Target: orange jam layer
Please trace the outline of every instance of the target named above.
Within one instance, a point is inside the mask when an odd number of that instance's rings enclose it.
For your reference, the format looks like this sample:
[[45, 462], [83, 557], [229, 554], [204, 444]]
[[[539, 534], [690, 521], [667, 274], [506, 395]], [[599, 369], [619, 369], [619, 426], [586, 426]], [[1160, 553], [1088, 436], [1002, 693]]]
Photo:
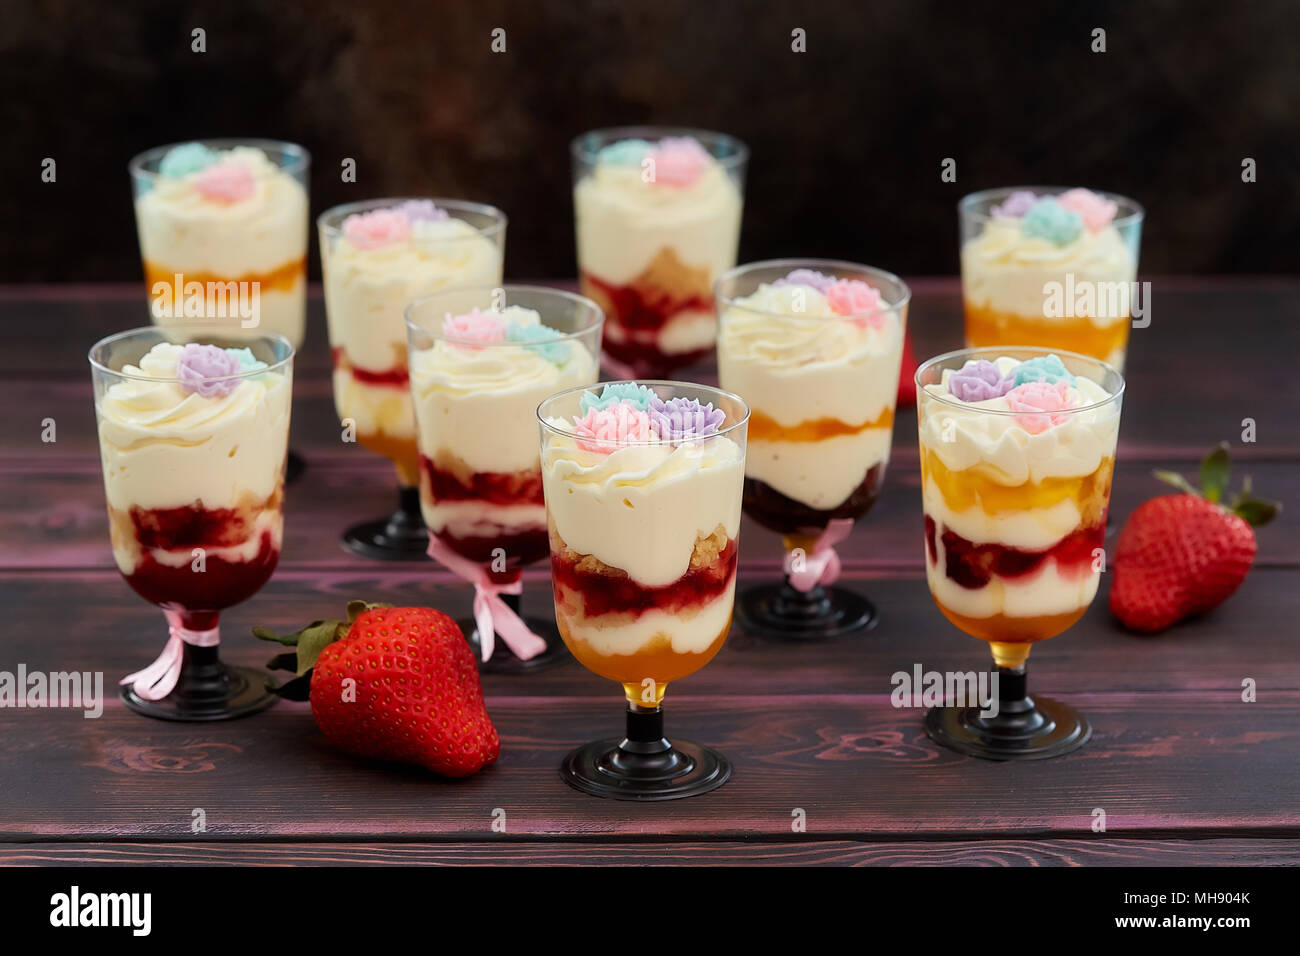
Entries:
[[965, 302], [965, 333], [968, 345], [975, 348], [1002, 346], [1034, 346], [1072, 351], [1106, 360], [1114, 351], [1125, 349], [1128, 338], [1130, 322], [1128, 317], [1100, 329], [1086, 317], [1067, 319], [1047, 319], [1043, 317], [1025, 316], [972, 305]]
[[419, 455], [416, 441], [412, 438], [397, 437], [381, 432], [356, 433], [356, 441], [367, 449], [393, 461], [396, 468], [400, 484], [410, 487], [417, 486], [419, 482]]
[[751, 411], [747, 434], [750, 440], [800, 442], [816, 442], [844, 435], [857, 434], [867, 430], [893, 427], [894, 409], [886, 407], [876, 420], [857, 425], [850, 425], [834, 418], [823, 418], [804, 421], [794, 426], [784, 426], [759, 411]]
[[668, 682], [688, 676], [706, 665], [722, 647], [730, 627], [730, 618], [719, 634], [702, 652], [673, 652], [671, 636], [661, 633], [634, 653], [625, 655], [600, 653], [588, 642], [574, 636], [564, 615], [557, 614], [558, 629], [566, 645], [577, 660], [590, 671], [606, 678], [623, 684], [629, 700], [638, 703], [649, 703], [642, 699], [643, 681], [652, 680], [656, 683], [656, 698], [661, 699]]
[[1086, 476], [1065, 478], [1046, 478], [1036, 483], [1032, 481], [1013, 486], [998, 483], [976, 468], [955, 472], [949, 470], [934, 451], [927, 448], [922, 453], [922, 483], [933, 479], [949, 509], [960, 512], [979, 505], [989, 516], [1011, 511], [1022, 511], [1051, 507], [1067, 499], [1077, 501], [1086, 526], [1093, 523], [1104, 512], [1109, 496], [1113, 459], [1105, 457], [1094, 472]]
[[[936, 596], [935, 601], [942, 612], [952, 623], [967, 634], [996, 645], [1023, 645], [1027, 654], [1027, 645], [1057, 636], [1067, 630], [1077, 622], [1087, 610], [1087, 604], [1073, 611], [1056, 614], [1027, 617], [1015, 617], [999, 614], [981, 618], [969, 617], [947, 608]], [[1003, 649], [1004, 656], [1015, 652], [1010, 649]]]
[[293, 260], [271, 271], [260, 273], [250, 273], [235, 277], [221, 276], [208, 272], [184, 272], [145, 261], [144, 266], [146, 282], [151, 291], [158, 281], [172, 286], [178, 273], [183, 283], [197, 282], [205, 284], [212, 283], [240, 282], [259, 283], [259, 291], [291, 291], [297, 283], [306, 278], [306, 256], [300, 259]]

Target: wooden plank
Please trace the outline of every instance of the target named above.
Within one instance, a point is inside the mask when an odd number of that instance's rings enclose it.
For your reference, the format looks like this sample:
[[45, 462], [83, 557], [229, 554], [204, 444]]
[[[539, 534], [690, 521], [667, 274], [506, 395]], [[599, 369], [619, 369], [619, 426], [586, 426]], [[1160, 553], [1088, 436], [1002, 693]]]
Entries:
[[402, 843], [210, 842], [126, 843], [0, 843], [0, 866], [92, 865], [109, 867], [159, 865], [172, 867], [223, 865], [254, 866], [675, 866], [695, 864], [714, 866], [978, 866], [982, 867], [1279, 866], [1300, 866], [1300, 841], [1271, 839], [1159, 840], [1117, 840], [1113, 839], [1039, 840], [906, 841], [871, 843], [840, 840], [795, 839], [783, 842], [610, 842], [590, 843], [518, 841], [504, 837], [477, 842]]
[[1198, 692], [1074, 694], [1070, 699], [1092, 717], [1097, 733], [1090, 745], [1069, 757], [1043, 762], [999, 764], [964, 758], [933, 746], [922, 734], [919, 711], [894, 709], [884, 694], [741, 694], [670, 697], [668, 731], [720, 747], [735, 763], [734, 778], [715, 793], [675, 804], [629, 804], [579, 795], [561, 781], [555, 768], [573, 744], [618, 730], [618, 705], [609, 697], [557, 697], [539, 686], [536, 698], [488, 698], [504, 741], [501, 760], [470, 779], [446, 783], [420, 770], [363, 764], [332, 750], [316, 730], [305, 705], [280, 706], [247, 721], [200, 726], [148, 721], [114, 703], [95, 721], [73, 711], [0, 712], [0, 841], [29, 842], [34, 839], [188, 841], [195, 808], [205, 813], [208, 839], [259, 840], [490, 840], [503, 810], [507, 832], [524, 838], [638, 839], [652, 837], [789, 838], [795, 814], [805, 813], [807, 833], [821, 839], [993, 839], [1089, 836], [1096, 809], [1106, 811], [1107, 838], [1300, 837], [1300, 691], [1272, 692], [1250, 706]]
[[[1257, 682], [1261, 699], [1275, 692], [1300, 690], [1300, 658], [1294, 652], [1295, 621], [1300, 618], [1300, 594], [1294, 571], [1260, 570], [1220, 609], [1152, 638], [1125, 633], [1110, 616], [1103, 591], [1083, 619], [1068, 632], [1035, 648], [1031, 657], [1032, 689], [1051, 695], [1106, 692], [1184, 691], [1200, 694], [1207, 703], [1238, 701], [1244, 677]], [[979, 669], [990, 663], [986, 645], [961, 633], [940, 615], [920, 575], [852, 575], [844, 584], [874, 599], [881, 621], [872, 631], [838, 640], [805, 644], [759, 640], [735, 624], [721, 652], [708, 666], [672, 687], [670, 701], [683, 694], [698, 698], [799, 693], [889, 695], [895, 672], [911, 673], [918, 662], [926, 670]], [[8, 608], [0, 669], [12, 670], [20, 660], [31, 670], [103, 670], [110, 682], [150, 662], [166, 639], [162, 615], [131, 592], [116, 572], [50, 572], [13, 572], [0, 576], [0, 605]], [[472, 591], [466, 584], [386, 567], [363, 573], [290, 572], [278, 574], [257, 598], [223, 613], [223, 654], [236, 663], [260, 667], [276, 648], [250, 636], [255, 623], [289, 632], [316, 618], [341, 615], [347, 600], [354, 598], [438, 607], [462, 621], [469, 619]], [[571, 661], [535, 675], [486, 675], [486, 693], [500, 697], [567, 696], [605, 698], [616, 711], [619, 690]], [[537, 576], [525, 582], [524, 613], [547, 616], [552, 607], [548, 580]], [[766, 578], [745, 573], [740, 590]]]

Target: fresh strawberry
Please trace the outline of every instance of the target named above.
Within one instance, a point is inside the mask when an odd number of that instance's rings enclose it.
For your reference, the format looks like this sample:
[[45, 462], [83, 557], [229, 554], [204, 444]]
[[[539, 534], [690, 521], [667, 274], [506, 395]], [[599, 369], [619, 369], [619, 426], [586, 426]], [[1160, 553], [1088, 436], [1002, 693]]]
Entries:
[[346, 752], [368, 758], [417, 764], [448, 777], [465, 777], [497, 760], [500, 739], [485, 709], [478, 671], [473, 654], [458, 625], [445, 614], [428, 608], [394, 607], [353, 602], [348, 605], [348, 621], [319, 620], [293, 635], [279, 636], [264, 628], [254, 628], [255, 636], [296, 647], [296, 651], [278, 655], [269, 666], [294, 671], [298, 675], [279, 689], [283, 697], [310, 700], [313, 716], [326, 738]]
[[1127, 627], [1143, 633], [1156, 633], [1187, 617], [1213, 609], [1235, 592], [1252, 566], [1257, 547], [1253, 527], [1268, 523], [1281, 507], [1277, 503], [1251, 498], [1250, 478], [1244, 479], [1242, 492], [1234, 493], [1225, 505], [1220, 503], [1228, 488], [1230, 473], [1227, 443], [1221, 444], [1202, 462], [1200, 490], [1176, 473], [1158, 471], [1155, 476], [1182, 489], [1183, 493], [1156, 497], [1141, 504], [1131, 515], [1119, 537], [1113, 561], [1113, 576], [1109, 601], [1112, 613]]
[[896, 401], [897, 407], [903, 408], [914, 406], [916, 398], [915, 376], [918, 366], [913, 350], [910, 330], [905, 333], [902, 353], [901, 366]]

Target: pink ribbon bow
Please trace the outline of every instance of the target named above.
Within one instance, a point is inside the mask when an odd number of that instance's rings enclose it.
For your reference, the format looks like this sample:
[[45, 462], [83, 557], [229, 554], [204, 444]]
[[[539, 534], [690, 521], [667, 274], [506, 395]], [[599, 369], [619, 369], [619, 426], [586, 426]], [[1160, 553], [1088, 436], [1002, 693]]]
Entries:
[[835, 519], [830, 521], [811, 551], [800, 559], [796, 559], [796, 552], [786, 553], [785, 569], [790, 585], [801, 592], [807, 592], [818, 586], [828, 586], [838, 579], [841, 573], [841, 562], [833, 546], [848, 538], [854, 523], [851, 519]]
[[482, 660], [487, 661], [493, 653], [495, 635], [499, 634], [511, 651], [521, 660], [529, 660], [546, 650], [546, 642], [528, 629], [526, 623], [501, 599], [500, 594], [522, 594], [522, 581], [518, 579], [508, 584], [499, 584], [493, 581], [487, 569], [481, 564], [456, 553], [430, 532], [427, 554], [448, 570], [475, 586], [473, 611], [482, 651]]
[[202, 631], [191, 630], [183, 626], [180, 611], [163, 609], [169, 626], [169, 638], [163, 650], [155, 661], [146, 667], [121, 679], [120, 685], [131, 685], [135, 694], [143, 700], [156, 701], [167, 697], [177, 685], [183, 660], [183, 644], [199, 647], [207, 647], [219, 645], [219, 628]]

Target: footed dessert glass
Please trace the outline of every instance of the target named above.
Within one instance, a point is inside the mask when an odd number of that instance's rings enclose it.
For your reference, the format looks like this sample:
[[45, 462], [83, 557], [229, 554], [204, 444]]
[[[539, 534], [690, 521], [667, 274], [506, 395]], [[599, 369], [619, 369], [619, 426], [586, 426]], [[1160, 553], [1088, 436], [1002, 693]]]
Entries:
[[580, 296], [547, 288], [507, 285], [441, 292], [418, 300], [407, 308], [411, 393], [414, 405], [419, 453], [419, 497], [433, 558], [475, 585], [475, 625], [465, 628], [488, 670], [514, 672], [533, 669], [568, 657], [552, 619], [519, 618], [522, 569], [549, 554], [535, 411], [541, 400], [563, 390], [597, 381], [603, 315], [596, 304]]
[[966, 345], [985, 349], [1002, 345], [1035, 346], [1075, 352], [1103, 360], [1122, 372], [1133, 311], [1146, 305], [1138, 300], [1135, 282], [1144, 209], [1135, 201], [1119, 195], [1056, 187], [1015, 187], [989, 190], [968, 195], [959, 202], [960, 250]]
[[663, 377], [710, 354], [717, 334], [711, 287], [718, 274], [736, 264], [748, 147], [726, 134], [684, 128], [635, 126], [596, 130], [577, 137], [572, 144], [577, 255], [582, 293], [597, 302], [608, 316], [604, 336], [605, 365], [617, 377]]
[[981, 716], [979, 707], [936, 706], [926, 715], [926, 731], [934, 741], [964, 754], [999, 760], [1047, 758], [1070, 752], [1089, 740], [1091, 729], [1084, 717], [1058, 701], [1027, 695], [1025, 663], [1032, 646], [1066, 631], [1085, 613], [1096, 593], [1105, 558], [1104, 537], [1124, 383], [1113, 367], [1091, 357], [1042, 349], [1002, 347], [947, 353], [922, 364], [916, 373], [927, 581], [941, 612], [962, 631], [989, 643], [997, 670], [999, 704], [996, 716]]
[[862, 630], [876, 623], [874, 605], [854, 592], [832, 586], [840, 567], [834, 548], [873, 505], [880, 491], [889, 457], [910, 290], [897, 276], [868, 266], [821, 259], [783, 259], [746, 264], [722, 275], [716, 286], [719, 320], [718, 363], [720, 385], [742, 396], [751, 407], [743, 511], [763, 526], [782, 535], [786, 550], [784, 583], [756, 586], [741, 595], [736, 609], [745, 630], [782, 639], [827, 638]]
[[125, 580], [139, 595], [163, 609], [171, 631], [168, 643], [156, 663], [122, 680], [122, 698], [135, 711], [162, 719], [200, 721], [236, 718], [265, 708], [276, 700], [262, 672], [223, 664], [218, 658], [218, 613], [255, 595], [271, 576], [280, 555], [283, 528], [282, 499], [290, 413], [293, 349], [287, 338], [224, 325], [140, 328], [103, 339], [89, 351], [113, 556]]
[[626, 736], [590, 743], [570, 753], [560, 771], [568, 784], [593, 795], [630, 800], [667, 800], [707, 792], [724, 784], [732, 772], [727, 759], [709, 748], [664, 737], [662, 703], [668, 683], [698, 671], [720, 650], [729, 629], [734, 598], [748, 408], [741, 398], [715, 388], [672, 382], [619, 382], [559, 393], [541, 404], [542, 471], [549, 531], [556, 616], [561, 635], [574, 656], [592, 672], [621, 684], [628, 704]]
[[421, 515], [418, 487], [419, 461], [414, 414], [409, 389], [405, 308], [414, 300], [443, 290], [500, 284], [507, 217], [494, 207], [455, 200], [389, 198], [332, 207], [318, 218], [328, 330], [333, 354], [333, 384], [336, 410], [345, 429], [343, 437], [393, 461], [399, 488], [399, 507], [389, 518], [367, 521], [349, 528], [342, 537], [344, 548], [378, 560], [427, 560], [428, 537]]

